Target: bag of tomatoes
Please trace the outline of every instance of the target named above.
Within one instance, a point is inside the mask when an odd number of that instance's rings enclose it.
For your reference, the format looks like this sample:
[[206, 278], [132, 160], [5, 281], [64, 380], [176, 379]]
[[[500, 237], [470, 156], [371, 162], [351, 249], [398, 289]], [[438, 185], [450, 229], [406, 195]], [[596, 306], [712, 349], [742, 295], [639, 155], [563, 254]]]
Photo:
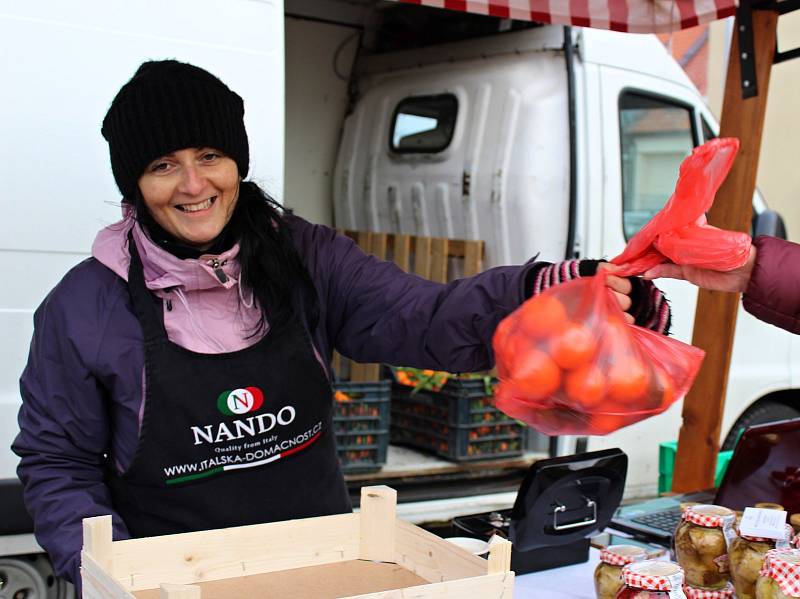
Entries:
[[527, 301], [498, 326], [493, 342], [500, 384], [496, 393], [497, 408], [548, 435], [564, 434], [603, 435], [664, 411], [687, 392], [705, 356], [702, 350], [649, 330], [625, 322], [622, 310], [605, 283], [605, 276], [601, 270], [597, 275], [558, 285]]
[[[529, 300], [499, 324], [493, 340], [500, 383], [496, 394], [497, 408], [547, 434], [606, 434], [664, 411], [689, 390], [705, 355], [702, 350], [643, 328], [625, 323], [623, 314], [600, 272], [595, 276], [558, 285]], [[695, 149], [682, 163], [675, 191], [664, 207], [629, 242], [623, 252], [611, 262], [621, 266], [615, 276], [635, 276], [664, 261], [725, 271], [737, 268], [747, 260], [751, 241], [747, 234], [709, 227], [704, 216], [732, 165], [740, 143], [735, 139], [721, 137]]]

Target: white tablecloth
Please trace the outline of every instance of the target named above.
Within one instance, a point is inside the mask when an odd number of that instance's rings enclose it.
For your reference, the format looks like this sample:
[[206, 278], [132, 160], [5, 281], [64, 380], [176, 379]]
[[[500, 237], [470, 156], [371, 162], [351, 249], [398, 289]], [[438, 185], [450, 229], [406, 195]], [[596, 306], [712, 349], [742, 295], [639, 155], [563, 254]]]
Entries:
[[521, 599], [535, 598], [540, 599], [595, 599], [593, 576], [594, 571], [599, 561], [599, 551], [594, 548], [590, 548], [589, 560], [584, 563], [536, 572], [516, 577], [514, 599]]

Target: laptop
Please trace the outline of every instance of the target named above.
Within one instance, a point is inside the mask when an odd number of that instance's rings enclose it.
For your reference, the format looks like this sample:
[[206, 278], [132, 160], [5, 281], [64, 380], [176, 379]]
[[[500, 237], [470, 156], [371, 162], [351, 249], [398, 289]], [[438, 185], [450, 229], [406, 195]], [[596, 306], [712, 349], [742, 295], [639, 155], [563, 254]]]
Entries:
[[740, 438], [719, 488], [664, 497], [619, 508], [609, 524], [610, 528], [632, 535], [636, 539], [670, 547], [673, 533], [681, 517], [680, 504], [686, 502], [709, 503], [724, 506], [737, 511], [761, 502], [771, 502], [781, 504], [789, 514], [800, 513], [800, 418], [753, 426], [745, 430]]

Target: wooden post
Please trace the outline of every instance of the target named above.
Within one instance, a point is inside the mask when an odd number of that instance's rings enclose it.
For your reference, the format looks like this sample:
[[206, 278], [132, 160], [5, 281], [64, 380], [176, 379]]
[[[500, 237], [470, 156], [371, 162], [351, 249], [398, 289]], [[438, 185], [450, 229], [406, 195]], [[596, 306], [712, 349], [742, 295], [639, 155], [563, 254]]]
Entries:
[[[693, 387], [685, 398], [672, 491], [685, 492], [713, 486], [722, 417], [739, 300], [738, 294], [699, 290], [692, 344], [707, 351], [707, 356]], [[739, 22], [737, 18], [731, 46], [722, 115], [720, 137], [738, 137], [741, 142], [740, 150], [729, 175], [722, 185], [707, 220], [719, 228], [749, 232], [752, 215], [752, 206], [773, 55], [776, 45], [777, 12], [766, 10], [753, 10], [752, 17], [758, 95], [747, 99], [742, 98], [739, 42], [738, 38]]]
[[201, 599], [201, 590], [199, 586], [193, 585], [186, 585], [162, 583], [160, 586], [160, 599]]
[[495, 535], [490, 539], [489, 546], [488, 569], [488, 575], [508, 573], [511, 568], [512, 542]]
[[107, 572], [112, 573], [113, 571], [112, 565], [113, 559], [112, 547], [113, 535], [112, 517], [109, 515], [83, 519], [83, 550], [94, 559], [95, 562]]
[[387, 562], [395, 562], [395, 539], [397, 494], [395, 490], [387, 486], [377, 486], [365, 487], [361, 488], [360, 519], [360, 559]]

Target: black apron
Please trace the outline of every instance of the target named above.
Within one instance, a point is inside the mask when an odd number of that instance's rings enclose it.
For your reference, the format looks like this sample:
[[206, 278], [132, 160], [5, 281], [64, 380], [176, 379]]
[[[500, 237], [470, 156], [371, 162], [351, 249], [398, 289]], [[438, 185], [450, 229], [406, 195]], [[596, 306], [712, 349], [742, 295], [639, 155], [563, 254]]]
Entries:
[[336, 453], [332, 424], [332, 394], [330, 385], [313, 350], [309, 334], [297, 317], [278, 334], [271, 331], [254, 345], [232, 353], [200, 354], [180, 347], [167, 339], [160, 304], [145, 286], [142, 265], [133, 239], [129, 237], [131, 259], [128, 282], [133, 308], [143, 330], [145, 343], [145, 410], [136, 452], [130, 468], [120, 476], [111, 467], [106, 475], [113, 505], [135, 538], [342, 513], [352, 509]]

